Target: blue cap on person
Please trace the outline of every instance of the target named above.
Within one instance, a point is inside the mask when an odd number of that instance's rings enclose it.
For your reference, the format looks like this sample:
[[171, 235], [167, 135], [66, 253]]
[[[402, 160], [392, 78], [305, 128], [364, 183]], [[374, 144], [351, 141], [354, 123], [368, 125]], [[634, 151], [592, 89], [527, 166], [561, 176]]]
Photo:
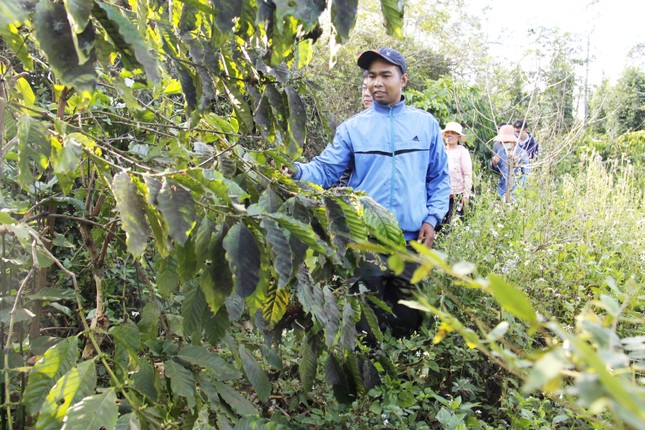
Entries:
[[402, 73], [407, 73], [407, 67], [406, 62], [402, 54], [396, 50], [388, 47], [382, 47], [375, 50], [369, 50], [362, 53], [358, 58], [357, 62], [360, 67], [365, 70], [368, 70], [371, 64], [375, 59], [379, 58], [400, 67]]

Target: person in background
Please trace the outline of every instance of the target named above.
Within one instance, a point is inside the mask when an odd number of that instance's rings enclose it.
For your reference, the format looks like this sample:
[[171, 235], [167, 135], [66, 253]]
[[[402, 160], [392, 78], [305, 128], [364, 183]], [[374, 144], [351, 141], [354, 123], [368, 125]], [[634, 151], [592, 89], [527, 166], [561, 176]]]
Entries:
[[[493, 157], [491, 158], [495, 158], [495, 156], [499, 150], [499, 149], [503, 147], [503, 146], [502, 142], [496, 141], [494, 141], [493, 150]], [[491, 162], [491, 167], [494, 173], [499, 174], [501, 173], [497, 167], [497, 161], [494, 163]], [[505, 125], [509, 125], [506, 123], [502, 123], [498, 125], [497, 126], [497, 133], [499, 133], [500, 128]]]
[[538, 144], [531, 134], [527, 130], [528, 127], [525, 121], [521, 120], [516, 120], [514, 124], [513, 123], [515, 133], [518, 138], [518, 145], [527, 152], [528, 156], [531, 161], [537, 161], [538, 157], [538, 152], [539, 148]]
[[363, 79], [361, 91], [362, 102], [365, 109], [366, 109], [372, 106], [373, 100], [368, 87], [367, 82], [367, 78], [368, 72], [366, 69], [363, 74]]
[[448, 158], [451, 192], [448, 211], [441, 225], [449, 225], [456, 213], [459, 219], [463, 219], [470, 197], [472, 190], [472, 161], [468, 149], [460, 143], [465, 142], [467, 136], [463, 132], [462, 126], [456, 122], [448, 122], [442, 132], [445, 143], [445, 148]]
[[524, 185], [526, 181], [526, 176], [529, 172], [529, 158], [527, 152], [518, 145], [518, 138], [515, 134], [514, 127], [510, 125], [505, 125], [501, 127], [495, 140], [503, 143], [503, 145], [494, 156], [491, 162], [493, 167], [499, 169], [500, 173], [500, 177], [497, 188], [498, 193], [506, 202], [510, 201], [511, 192], [516, 188], [518, 184]]

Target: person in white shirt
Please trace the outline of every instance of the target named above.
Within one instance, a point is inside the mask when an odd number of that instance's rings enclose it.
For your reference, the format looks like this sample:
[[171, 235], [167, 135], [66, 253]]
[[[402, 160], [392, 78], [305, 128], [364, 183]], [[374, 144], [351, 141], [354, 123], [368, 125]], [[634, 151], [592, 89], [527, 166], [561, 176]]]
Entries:
[[443, 225], [449, 225], [453, 219], [454, 215], [457, 214], [458, 218], [463, 220], [472, 191], [472, 161], [468, 149], [460, 143], [465, 142], [467, 136], [463, 132], [463, 128], [458, 122], [448, 122], [442, 132], [445, 143], [445, 148], [448, 159], [451, 191], [448, 211], [442, 222]]

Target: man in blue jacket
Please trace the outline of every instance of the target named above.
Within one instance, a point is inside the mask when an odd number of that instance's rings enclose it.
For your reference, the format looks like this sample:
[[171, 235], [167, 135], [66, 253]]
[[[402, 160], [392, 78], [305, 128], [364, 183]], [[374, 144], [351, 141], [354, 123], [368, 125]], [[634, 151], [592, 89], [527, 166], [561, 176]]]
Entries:
[[515, 133], [518, 137], [519, 147], [526, 151], [530, 160], [533, 161], [537, 161], [538, 157], [539, 146], [534, 138], [527, 130], [528, 127], [525, 120], [515, 120], [514, 127]]
[[438, 121], [429, 113], [406, 105], [402, 92], [408, 81], [407, 67], [403, 55], [390, 47], [362, 52], [358, 59], [358, 65], [368, 72], [366, 81], [374, 102], [373, 106], [343, 122], [337, 129], [334, 141], [318, 156], [308, 163], [296, 163], [297, 168], [293, 175], [294, 179], [313, 182], [327, 188], [336, 182], [348, 166], [352, 170], [347, 186], [364, 191], [376, 201], [391, 211], [396, 218], [407, 240], [416, 240], [432, 248], [435, 236], [435, 227], [442, 220], [448, 209], [450, 190], [447, 158]]

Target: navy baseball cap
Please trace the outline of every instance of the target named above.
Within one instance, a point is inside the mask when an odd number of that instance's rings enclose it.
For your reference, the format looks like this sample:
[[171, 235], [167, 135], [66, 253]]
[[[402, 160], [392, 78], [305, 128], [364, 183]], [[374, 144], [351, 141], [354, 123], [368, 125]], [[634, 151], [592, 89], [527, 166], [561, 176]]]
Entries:
[[402, 54], [396, 50], [388, 47], [382, 47], [375, 50], [369, 50], [362, 53], [358, 58], [357, 63], [362, 69], [367, 70], [373, 61], [378, 58], [400, 67], [403, 73], [407, 73], [407, 69], [406, 62]]

